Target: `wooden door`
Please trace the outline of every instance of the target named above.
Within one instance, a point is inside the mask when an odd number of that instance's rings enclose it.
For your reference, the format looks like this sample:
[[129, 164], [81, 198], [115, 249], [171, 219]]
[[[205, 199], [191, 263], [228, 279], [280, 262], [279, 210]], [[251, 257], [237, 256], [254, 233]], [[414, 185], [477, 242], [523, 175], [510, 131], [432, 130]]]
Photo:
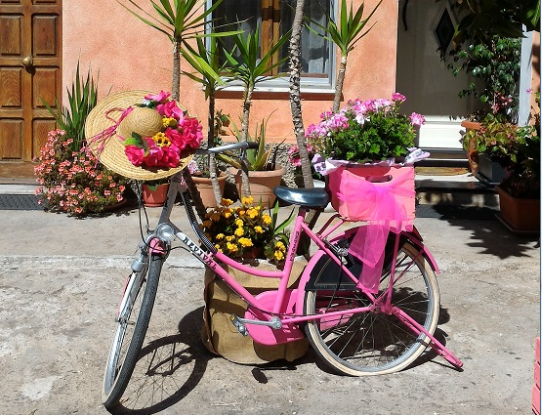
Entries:
[[35, 157], [46, 140], [48, 131], [57, 128], [54, 119], [43, 104], [42, 98], [53, 107], [56, 99], [60, 102], [62, 77], [61, 68], [61, 18], [62, 0], [0, 0], [0, 161], [30, 161]]

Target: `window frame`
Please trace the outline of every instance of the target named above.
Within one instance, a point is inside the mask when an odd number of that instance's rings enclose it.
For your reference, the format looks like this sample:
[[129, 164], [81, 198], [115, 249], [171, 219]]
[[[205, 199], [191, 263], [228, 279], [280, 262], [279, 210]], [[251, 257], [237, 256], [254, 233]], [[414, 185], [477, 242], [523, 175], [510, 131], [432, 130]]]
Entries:
[[[322, 76], [301, 76], [301, 91], [307, 93], [334, 93], [337, 61], [336, 60], [337, 52], [335, 44], [327, 39], [329, 43], [328, 54], [327, 58], [329, 62], [327, 76], [322, 72]], [[255, 92], [279, 92], [281, 93], [289, 91], [289, 73], [287, 75], [265, 80], [257, 84], [255, 88]], [[232, 81], [219, 89], [233, 92], [243, 90], [243, 86], [240, 82]], [[330, 9], [334, 16], [337, 16], [337, 3], [333, 0], [325, 0], [330, 2]], [[212, 6], [214, 0], [205, 0], [205, 4], [207, 8]], [[212, 24], [208, 19], [206, 26], [206, 32], [210, 31]], [[261, 0], [262, 2], [279, 3], [279, 0]], [[277, 29], [281, 22], [271, 22]], [[260, 30], [264, 33], [264, 24]], [[259, 17], [262, 18], [260, 13]]]

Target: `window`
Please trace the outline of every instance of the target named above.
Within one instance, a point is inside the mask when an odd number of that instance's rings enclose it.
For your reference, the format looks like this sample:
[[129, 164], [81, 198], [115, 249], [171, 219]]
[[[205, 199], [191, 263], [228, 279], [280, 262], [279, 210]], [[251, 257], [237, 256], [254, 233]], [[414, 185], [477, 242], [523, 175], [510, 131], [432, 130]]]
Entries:
[[[260, 48], [263, 51], [270, 47], [280, 36], [291, 28], [295, 13], [296, 0], [223, 0], [212, 15], [218, 30], [231, 30], [237, 28], [239, 21], [242, 29], [246, 32], [252, 31], [259, 24], [261, 28]], [[302, 86], [316, 88], [331, 88], [333, 77], [334, 48], [330, 46], [330, 42], [305, 28], [302, 34]], [[304, 15], [325, 26], [326, 16], [331, 14], [331, 5], [329, 0], [306, 1]], [[287, 87], [288, 83], [288, 61], [274, 71], [280, 77], [260, 83], [259, 87]], [[276, 59], [278, 60], [288, 55], [288, 42], [280, 51]], [[226, 48], [232, 49], [233, 41], [225, 39]]]

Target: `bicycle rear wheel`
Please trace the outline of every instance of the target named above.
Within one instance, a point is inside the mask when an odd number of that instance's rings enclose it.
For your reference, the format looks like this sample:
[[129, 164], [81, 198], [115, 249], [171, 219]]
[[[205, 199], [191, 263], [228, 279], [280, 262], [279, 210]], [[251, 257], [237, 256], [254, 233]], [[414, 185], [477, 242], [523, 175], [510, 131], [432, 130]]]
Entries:
[[164, 257], [151, 255], [148, 266], [144, 266], [140, 272], [133, 271], [127, 282], [117, 317], [117, 326], [105, 370], [103, 393], [104, 406], [109, 409], [115, 407], [125, 391], [136, 365], [140, 351], [142, 347], [149, 323], [156, 294]]
[[[378, 305], [374, 310], [355, 314], [347, 314], [338, 318], [317, 320], [307, 323], [305, 328], [308, 339], [316, 352], [334, 372], [354, 376], [360, 376], [384, 374], [400, 371], [413, 363], [423, 352], [429, 344], [429, 338], [424, 334], [417, 335], [402, 321], [393, 314], [385, 314]], [[399, 251], [395, 260], [396, 268], [394, 284], [391, 300], [392, 306], [398, 307], [432, 334], [437, 327], [439, 315], [439, 293], [435, 274], [426, 260], [410, 242], [406, 242]], [[306, 292], [305, 307], [305, 314], [317, 314], [349, 308], [371, 306], [371, 302], [362, 292], [344, 289], [337, 292], [330, 290], [315, 290]], [[377, 297], [384, 295], [390, 280], [389, 266], [383, 270]]]

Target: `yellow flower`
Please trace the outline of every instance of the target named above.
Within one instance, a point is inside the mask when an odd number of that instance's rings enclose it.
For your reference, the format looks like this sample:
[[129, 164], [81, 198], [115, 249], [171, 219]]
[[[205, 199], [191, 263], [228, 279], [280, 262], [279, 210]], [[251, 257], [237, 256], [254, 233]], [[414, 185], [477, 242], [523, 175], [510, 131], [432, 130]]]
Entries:
[[241, 209], [239, 210], [237, 211], [239, 212], [237, 212], [240, 217], [244, 216], [245, 214], [245, 210]]
[[153, 140], [155, 141], [157, 146], [162, 147], [168, 147], [172, 144], [171, 143], [168, 137], [166, 137], [164, 133], [160, 132], [158, 132], [153, 136]]
[[215, 238], [216, 240], [220, 240], [224, 239], [225, 235], [222, 233], [218, 233], [220, 234], [217, 234]]
[[284, 257], [284, 255], [282, 251], [279, 250], [274, 252], [274, 258], [279, 261], [283, 259]]
[[254, 227], [254, 231], [259, 234], [262, 234], [264, 232], [262, 227], [258, 225]]
[[253, 246], [252, 240], [250, 238], [242, 237], [243, 238], [239, 238], [238, 242], [244, 247], [249, 247]]
[[258, 211], [256, 209], [250, 208], [252, 209], [247, 210], [247, 213], [252, 220], [258, 216]]
[[247, 197], [242, 197], [241, 201], [243, 205], [252, 205], [254, 201], [253, 197], [251, 196]]
[[228, 211], [226, 211], [223, 213], [223, 217], [227, 219], [231, 217], [232, 213]]
[[240, 227], [236, 229], [234, 233], [236, 236], [240, 237], [244, 235], [244, 229], [241, 227]]
[[220, 252], [223, 252], [220, 245], [219, 244], [215, 244], [215, 248]]
[[244, 225], [244, 224], [243, 220], [242, 220], [238, 218], [238, 219], [235, 220], [235, 225], [239, 227], [245, 226]]
[[228, 242], [226, 245], [227, 249], [232, 252], [236, 252], [238, 250], [238, 246], [235, 244]]
[[226, 206], [226, 207], [231, 205], [232, 203], [233, 205], [233, 201], [229, 199], [223, 198], [222, 198], [220, 203], [222, 206]]
[[176, 127], [178, 124], [176, 119], [171, 117], [163, 117], [163, 124], [164, 128], [171, 127]]
[[235, 236], [234, 235], [230, 235], [225, 237], [226, 241], [230, 242], [231, 241], [235, 240]]
[[269, 215], [265, 214], [262, 217], [263, 222], [267, 225], [270, 225], [272, 223], [272, 219]]
[[278, 241], [275, 246], [275, 247], [284, 252], [286, 249], [286, 248], [283, 242], [282, 241]]

